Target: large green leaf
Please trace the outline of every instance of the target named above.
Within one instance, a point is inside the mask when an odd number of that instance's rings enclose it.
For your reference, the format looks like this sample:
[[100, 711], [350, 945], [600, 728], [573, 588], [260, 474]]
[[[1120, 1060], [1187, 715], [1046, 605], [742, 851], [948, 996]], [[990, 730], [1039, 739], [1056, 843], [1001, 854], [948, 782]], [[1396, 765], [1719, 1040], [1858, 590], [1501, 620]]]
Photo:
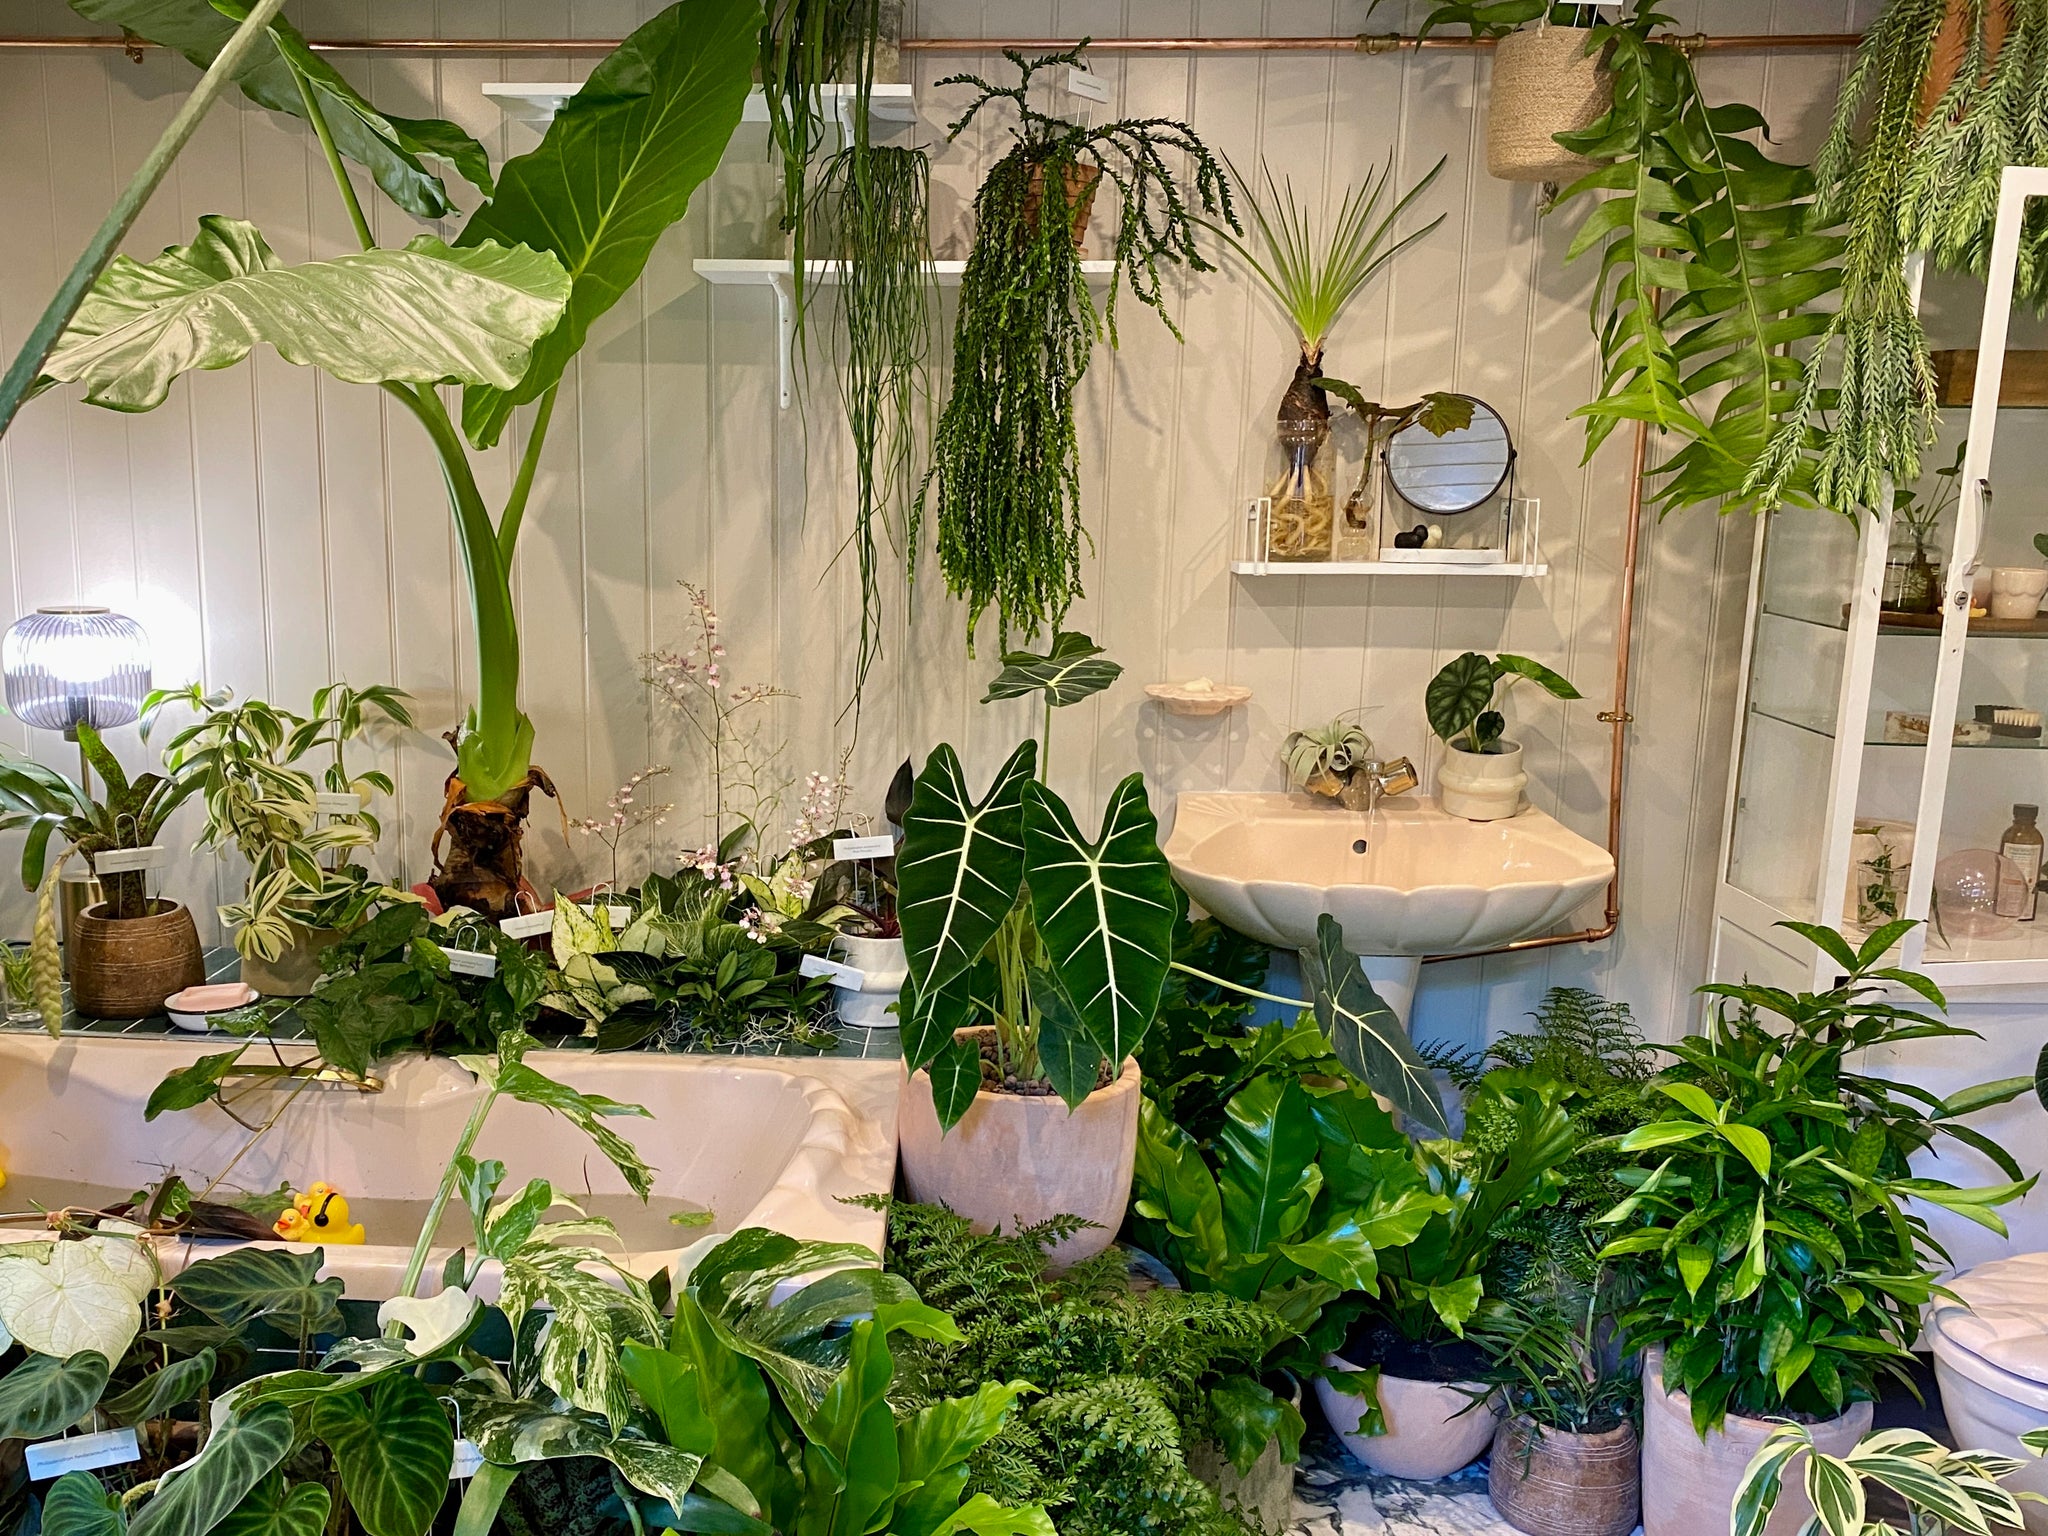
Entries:
[[510, 387], [527, 372], [536, 342], [556, 327], [569, 293], [568, 278], [553, 255], [491, 243], [458, 250], [423, 234], [402, 250], [373, 250], [283, 267], [252, 223], [207, 214], [191, 246], [171, 247], [152, 263], [117, 256], [94, 286], [45, 364], [46, 381], [84, 383], [88, 402], [123, 411], [147, 411], [162, 403], [173, 381], [188, 371], [228, 367], [266, 343], [291, 363], [315, 366], [346, 383], [492, 383]]
[[1306, 1093], [1292, 1074], [1266, 1073], [1254, 1079], [1231, 1098], [1215, 1146], [1223, 1228], [1237, 1262], [1247, 1261], [1298, 1235], [1305, 1224], [1321, 1181], [1312, 1173], [1321, 1143]]
[[1493, 665], [1489, 658], [1477, 652], [1466, 652], [1448, 662], [1428, 684], [1425, 699], [1426, 715], [1432, 731], [1446, 743], [1469, 728], [1490, 705], [1496, 679]]
[[973, 1038], [948, 1038], [925, 1068], [932, 1085], [936, 1117], [944, 1130], [953, 1129], [973, 1105], [982, 1085], [982, 1055]]
[[1032, 1390], [1026, 1382], [982, 1382], [971, 1395], [932, 1402], [903, 1418], [896, 1427], [899, 1493], [896, 1511], [889, 1523], [890, 1536], [930, 1536], [958, 1508], [968, 1475], [968, 1458], [1003, 1429], [1019, 1398]]
[[1026, 869], [1034, 919], [1053, 971], [1105, 1055], [1117, 1066], [1136, 1050], [1154, 1018], [1171, 960], [1177, 905], [1171, 871], [1157, 844], [1157, 822], [1149, 807], [1142, 774], [1132, 774], [1113, 789], [1097, 841], [1084, 839], [1067, 807], [1056, 795], [1034, 781], [1025, 787], [1023, 816]]
[[1109, 687], [1124, 671], [1120, 665], [1105, 658], [1105, 651], [1086, 635], [1063, 631], [1056, 633], [1049, 651], [1043, 655], [1027, 651], [1004, 653], [1003, 667], [981, 702], [988, 703], [1042, 692], [1051, 707], [1064, 707], [1077, 703]]
[[[1220, 1282], [1230, 1259], [1224, 1232], [1220, 1191], [1196, 1141], [1158, 1109], [1148, 1094], [1140, 1103], [1140, 1128], [1136, 1147], [1133, 1214], [1140, 1241], [1155, 1254], [1177, 1247], [1183, 1257], [1182, 1272], [1200, 1272]], [[1147, 1241], [1148, 1228], [1155, 1235]]]
[[408, 1373], [395, 1371], [383, 1374], [364, 1391], [332, 1394], [312, 1404], [310, 1428], [330, 1449], [350, 1504], [369, 1536], [421, 1536], [446, 1497], [455, 1439], [448, 1420], [433, 1392]]
[[343, 1280], [318, 1278], [325, 1257], [323, 1248], [298, 1245], [290, 1248], [241, 1248], [187, 1267], [170, 1284], [177, 1296], [225, 1326], [239, 1328], [259, 1319], [291, 1336], [338, 1332], [342, 1324], [337, 1305], [343, 1291]]
[[37, 1439], [57, 1434], [82, 1420], [98, 1402], [111, 1372], [108, 1360], [96, 1352], [85, 1351], [63, 1359], [33, 1352], [0, 1379], [0, 1440]]
[[1317, 944], [1297, 950], [1304, 984], [1308, 986], [1318, 1024], [1347, 1068], [1414, 1121], [1439, 1135], [1449, 1135], [1449, 1127], [1431, 1070], [1414, 1047], [1400, 1019], [1376, 993], [1355, 956], [1346, 950], [1341, 925], [1327, 912], [1319, 917]]
[[1040, 1021], [1037, 1036], [1039, 1061], [1044, 1074], [1065, 1103], [1075, 1109], [1095, 1091], [1104, 1054], [1089, 1031], [1087, 1024], [1052, 972], [1033, 966], [1027, 973], [1027, 986], [1032, 1005], [1037, 1009]]
[[716, 168], [740, 119], [756, 61], [761, 10], [755, 0], [678, 0], [641, 26], [598, 65], [576, 95], [561, 106], [538, 148], [503, 165], [495, 198], [472, 217], [457, 243], [467, 247], [492, 242], [552, 251], [575, 285], [562, 324], [535, 349], [532, 366], [514, 383], [483, 381], [464, 392], [463, 428], [477, 447], [494, 445], [517, 404], [536, 399], [557, 383], [594, 323], [637, 281], [659, 237], [685, 215], [693, 192]]
[[217, 1526], [211, 1536], [323, 1536], [331, 1509], [331, 1497], [325, 1485], [311, 1482], [289, 1483], [281, 1472], [274, 1472], [255, 1487], [236, 1509]]
[[241, 1057], [249, 1047], [245, 1045], [200, 1057], [187, 1066], [169, 1071], [151, 1092], [143, 1113], [144, 1122], [152, 1121], [162, 1114], [193, 1108], [216, 1097], [221, 1080], [238, 1065]]
[[976, 961], [1016, 902], [1024, 871], [1023, 794], [1036, 769], [1037, 743], [1027, 740], [1011, 754], [980, 801], [973, 800], [958, 756], [949, 744], [935, 748], [916, 782], [897, 859], [899, 918], [912, 977], [919, 994], [929, 998]]
[[590, 1457], [611, 1463], [633, 1487], [669, 1502], [679, 1513], [684, 1510], [691, 1489], [703, 1467], [703, 1455], [659, 1443], [614, 1435], [603, 1416], [578, 1411], [545, 1409], [525, 1400], [488, 1397], [464, 1385], [455, 1389], [465, 1434], [489, 1463], [510, 1468], [537, 1461]]
[[[303, 119], [307, 114], [297, 81], [304, 78], [342, 154], [368, 168], [379, 186], [403, 209], [421, 219], [438, 219], [455, 210], [441, 182], [421, 162], [427, 156], [448, 162], [487, 195], [491, 190], [488, 157], [480, 144], [450, 122], [436, 119], [414, 120], [381, 114], [307, 44], [302, 35], [280, 16], [269, 28], [274, 43], [255, 48], [235, 79], [246, 94], [264, 107]], [[83, 15], [179, 52], [204, 70], [228, 40], [248, 8], [234, 0], [71, 0], [72, 8]]]
[[262, 1402], [233, 1412], [211, 1435], [197, 1458], [166, 1474], [131, 1526], [132, 1536], [206, 1536], [243, 1502], [244, 1498], [285, 1459], [295, 1440], [292, 1412], [280, 1402]]
[[103, 1411], [116, 1422], [138, 1424], [166, 1413], [180, 1404], [198, 1399], [211, 1379], [216, 1361], [215, 1351], [209, 1347], [186, 1359], [171, 1363], [151, 1373], [126, 1391], [103, 1400], [100, 1405]]
[[111, 1493], [91, 1472], [75, 1471], [60, 1476], [43, 1496], [41, 1527], [46, 1536], [124, 1536], [127, 1526], [119, 1495]]

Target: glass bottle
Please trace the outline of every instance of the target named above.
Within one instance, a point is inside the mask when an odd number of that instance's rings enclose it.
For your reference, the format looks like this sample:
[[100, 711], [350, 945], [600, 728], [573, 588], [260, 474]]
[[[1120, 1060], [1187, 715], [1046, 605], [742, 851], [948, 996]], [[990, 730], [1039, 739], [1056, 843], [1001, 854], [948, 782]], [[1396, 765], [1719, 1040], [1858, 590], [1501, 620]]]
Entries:
[[2037, 888], [2043, 865], [2044, 838], [2037, 826], [2038, 806], [2031, 804], [2015, 804], [2013, 808], [2014, 821], [2000, 838], [1999, 853], [2013, 867], [2010, 873], [2003, 864], [1994, 898], [1994, 910], [1997, 915], [2027, 922], [2035, 920], [2038, 895]]
[[1279, 469], [1269, 485], [1271, 512], [1267, 557], [1275, 561], [1327, 561], [1332, 557], [1336, 510], [1327, 457], [1331, 436], [1330, 415], [1326, 394], [1312, 382], [1320, 375], [1320, 359], [1303, 356], [1281, 401], [1276, 421]]

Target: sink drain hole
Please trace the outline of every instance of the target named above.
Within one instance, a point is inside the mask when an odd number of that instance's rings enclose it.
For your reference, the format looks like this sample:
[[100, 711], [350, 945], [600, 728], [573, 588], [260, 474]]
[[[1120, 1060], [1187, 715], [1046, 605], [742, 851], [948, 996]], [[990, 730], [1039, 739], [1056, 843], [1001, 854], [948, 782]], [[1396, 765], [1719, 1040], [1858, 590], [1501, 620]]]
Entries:
[[1362, 855], [1368, 852], [1368, 842], [1365, 838], [1355, 839], [1351, 846], [1354, 853]]

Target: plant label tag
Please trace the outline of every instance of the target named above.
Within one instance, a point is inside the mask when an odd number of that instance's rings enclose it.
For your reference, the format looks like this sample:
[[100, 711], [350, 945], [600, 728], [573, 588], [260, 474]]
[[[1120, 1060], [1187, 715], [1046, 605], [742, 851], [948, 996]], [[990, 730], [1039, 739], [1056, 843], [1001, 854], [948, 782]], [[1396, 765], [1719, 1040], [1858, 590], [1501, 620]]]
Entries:
[[501, 931], [512, 937], [520, 939], [551, 933], [554, 915], [549, 910], [531, 913], [523, 913], [500, 920]]
[[[615, 932], [622, 928], [632, 920], [633, 914], [632, 909], [626, 905], [610, 904], [606, 909], [609, 922]], [[595, 917], [597, 907], [593, 904], [582, 904], [582, 911]]]
[[141, 1461], [136, 1431], [131, 1426], [88, 1434], [45, 1441], [27, 1446], [25, 1456], [28, 1475], [32, 1481], [50, 1479], [71, 1471], [82, 1471]]
[[454, 1442], [453, 1457], [449, 1476], [451, 1481], [471, 1478], [480, 1470], [484, 1463], [480, 1450], [472, 1440], [458, 1437]]
[[864, 988], [866, 973], [854, 967], [820, 956], [807, 954], [801, 958], [799, 969], [802, 976], [829, 978], [835, 985], [845, 989], [857, 991]]
[[895, 839], [890, 835], [834, 838], [831, 854], [836, 861], [859, 861], [893, 857], [895, 853]]
[[106, 850], [94, 856], [92, 866], [96, 874], [109, 874], [158, 868], [168, 863], [170, 850], [165, 845], [151, 845], [143, 847]]
[[486, 978], [494, 976], [497, 968], [497, 956], [491, 953], [440, 946], [454, 974]]
[[1108, 104], [1111, 98], [1109, 82], [1087, 69], [1071, 65], [1066, 72], [1064, 83], [1066, 91], [1071, 95], [1100, 104]]
[[316, 792], [316, 808], [323, 815], [358, 815], [363, 810], [363, 797], [353, 792]]

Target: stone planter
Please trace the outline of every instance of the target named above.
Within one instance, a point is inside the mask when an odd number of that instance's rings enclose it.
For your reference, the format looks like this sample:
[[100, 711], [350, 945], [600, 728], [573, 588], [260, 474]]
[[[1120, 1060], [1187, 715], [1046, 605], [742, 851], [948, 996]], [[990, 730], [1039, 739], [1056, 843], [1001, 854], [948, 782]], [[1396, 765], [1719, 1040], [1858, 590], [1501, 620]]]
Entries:
[[343, 930], [327, 928], [313, 929], [295, 928], [291, 942], [274, 961], [267, 961], [258, 956], [246, 955], [241, 958], [241, 979], [266, 997], [290, 998], [310, 996], [322, 973], [322, 956], [327, 948], [344, 936]]
[[1059, 1097], [980, 1092], [958, 1124], [942, 1135], [927, 1072], [910, 1075], [899, 1108], [899, 1146], [904, 1182], [912, 1201], [945, 1205], [982, 1228], [1012, 1230], [1067, 1213], [1098, 1223], [1051, 1248], [1050, 1259], [1060, 1268], [1102, 1252], [1114, 1239], [1128, 1205], [1134, 1168], [1141, 1076], [1135, 1060], [1127, 1058], [1119, 1077], [1071, 1111]]
[[70, 942], [70, 970], [74, 1007], [80, 1016], [90, 1018], [139, 1018], [162, 1012], [165, 999], [177, 992], [205, 981], [203, 957], [192, 915], [181, 905], [160, 899], [153, 902], [148, 916], [121, 920], [107, 916], [104, 903], [84, 910], [75, 921]]
[[[1693, 1427], [1689, 1397], [1663, 1387], [1661, 1352], [1654, 1352], [1645, 1360], [1642, 1485], [1651, 1491], [1643, 1512], [1645, 1536], [1693, 1536], [1726, 1528], [1734, 1498], [1748, 1464], [1778, 1424], [1729, 1413], [1722, 1427], [1702, 1439]], [[1815, 1512], [1804, 1491], [1804, 1455], [1786, 1467], [1780, 1496], [1765, 1530], [1768, 1536], [1795, 1536]], [[1844, 1457], [1870, 1429], [1874, 1409], [1868, 1402], [1854, 1405], [1840, 1417], [1810, 1426], [1816, 1443], [1825, 1454]]]
[[[1373, 1437], [1358, 1432], [1366, 1404], [1320, 1380], [1314, 1385], [1322, 1410], [1350, 1453], [1376, 1473], [1401, 1479], [1432, 1482], [1449, 1476], [1473, 1462], [1494, 1439], [1499, 1411], [1496, 1400], [1475, 1405], [1474, 1400], [1484, 1389], [1477, 1383], [1442, 1384], [1381, 1374], [1376, 1391], [1387, 1432]], [[1326, 1367], [1352, 1373], [1361, 1368], [1332, 1353], [1324, 1358]]]
[[1520, 1415], [1503, 1420], [1495, 1438], [1489, 1462], [1489, 1491], [1499, 1514], [1527, 1536], [1630, 1536], [1640, 1519], [1639, 1440], [1633, 1424], [1625, 1423], [1609, 1431], [1589, 1434], [1547, 1429]]
[[834, 983], [836, 1013], [840, 1021], [849, 1025], [872, 1028], [895, 1028], [900, 1021], [890, 1010], [896, 1003], [909, 972], [903, 938], [869, 938], [842, 934], [834, 940], [833, 950], [841, 961], [861, 971], [865, 979], [859, 990]]
[[1586, 54], [1587, 29], [1538, 24], [1503, 37], [1495, 48], [1487, 120], [1487, 166], [1495, 179], [1540, 183], [1571, 183], [1596, 168], [1594, 163], [1569, 152], [1556, 142], [1555, 134], [1587, 129], [1613, 105], [1614, 80], [1602, 54]]
[[[1187, 1451], [1187, 1467], [1200, 1480], [1215, 1490], [1224, 1506], [1268, 1536], [1277, 1536], [1292, 1524], [1296, 1463], [1283, 1460], [1281, 1445], [1277, 1437], [1269, 1441], [1249, 1472], [1240, 1474], [1218, 1444], [1207, 1440], [1196, 1442]], [[1299, 1407], [1299, 1386], [1294, 1387], [1291, 1400]]]
[[1511, 818], [1523, 808], [1527, 774], [1523, 769], [1521, 745], [1504, 741], [1499, 752], [1475, 753], [1447, 743], [1445, 757], [1438, 774], [1438, 804], [1446, 814], [1482, 822]]

